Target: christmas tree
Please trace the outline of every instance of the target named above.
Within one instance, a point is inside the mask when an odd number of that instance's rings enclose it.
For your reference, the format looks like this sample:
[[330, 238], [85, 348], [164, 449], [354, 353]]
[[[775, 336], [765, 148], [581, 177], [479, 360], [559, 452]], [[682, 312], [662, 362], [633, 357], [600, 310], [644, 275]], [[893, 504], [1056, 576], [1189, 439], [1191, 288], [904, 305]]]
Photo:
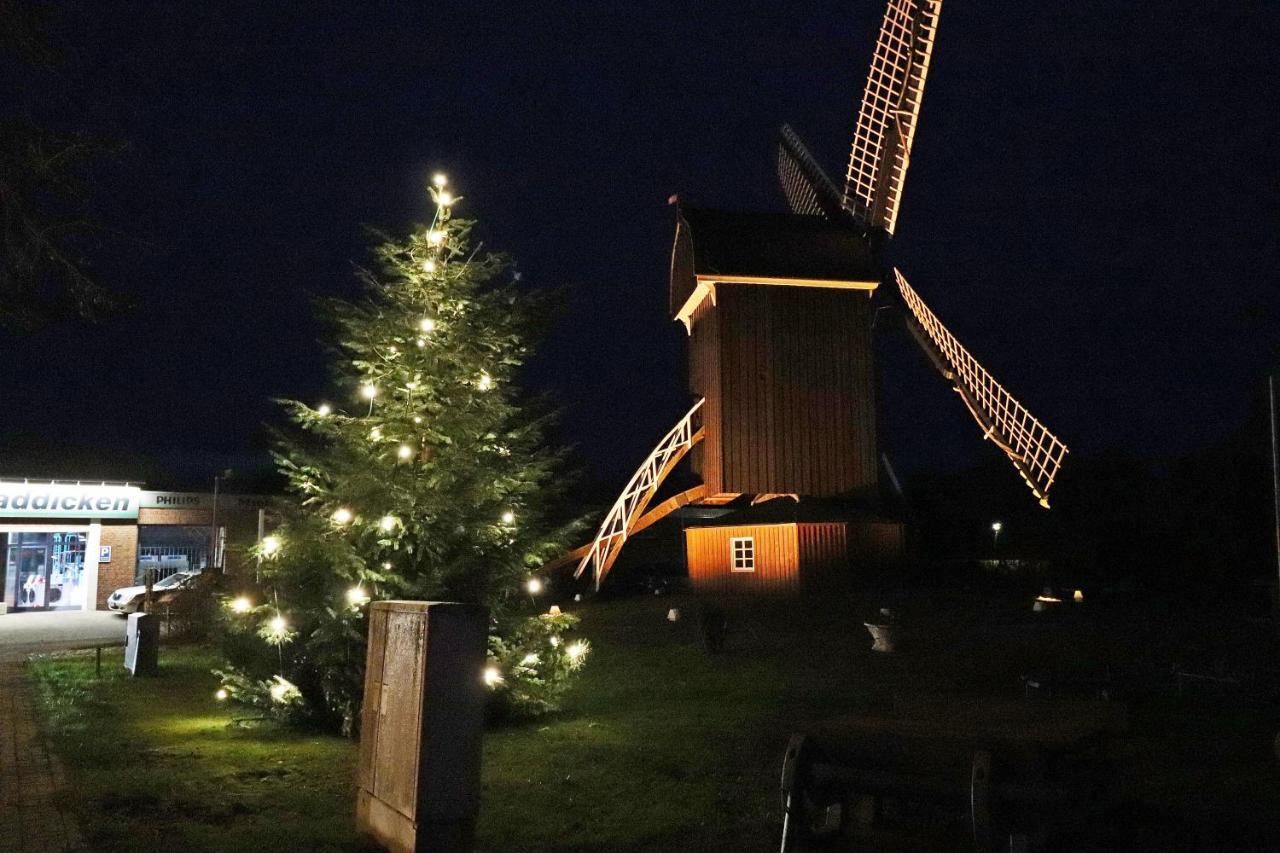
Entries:
[[334, 372], [338, 393], [331, 402], [282, 401], [296, 429], [283, 437], [275, 458], [294, 498], [282, 507], [282, 524], [260, 543], [259, 589], [228, 597], [225, 644], [233, 668], [223, 672], [223, 696], [282, 714], [322, 718], [351, 731], [359, 717], [368, 601], [377, 598], [466, 601], [486, 605], [493, 617], [489, 667], [481, 675], [511, 712], [529, 714], [551, 709], [587, 652], [584, 641], [567, 638], [577, 619], [556, 609], [535, 614], [545, 581], [536, 570], [563, 550], [577, 525], [552, 518], [562, 454], [545, 447], [546, 414], [520, 397], [514, 382], [530, 351], [530, 337], [545, 317], [545, 301], [519, 286], [519, 276], [507, 258], [472, 244], [473, 223], [451, 215], [460, 200], [438, 174], [430, 189], [436, 210], [434, 220], [402, 240], [387, 239], [375, 249], [377, 265], [361, 273], [365, 293], [359, 301], [332, 300], [325, 306], [338, 331]]

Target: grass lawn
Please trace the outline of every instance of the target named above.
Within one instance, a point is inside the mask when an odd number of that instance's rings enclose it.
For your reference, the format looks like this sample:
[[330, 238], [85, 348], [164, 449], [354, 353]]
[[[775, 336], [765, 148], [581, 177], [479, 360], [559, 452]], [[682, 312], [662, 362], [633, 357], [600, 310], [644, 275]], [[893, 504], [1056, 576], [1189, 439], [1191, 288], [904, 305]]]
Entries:
[[[859, 617], [868, 607], [764, 605], [736, 623], [727, 652], [709, 657], [698, 643], [691, 600], [675, 597], [640, 598], [582, 606], [583, 630], [593, 643], [593, 655], [564, 712], [538, 723], [489, 731], [485, 745], [479, 847], [485, 851], [775, 850], [781, 818], [776, 779], [787, 736], [803, 724], [837, 714], [890, 707], [896, 697], [925, 694], [1019, 696], [1022, 673], [1049, 670], [1062, 672], [1131, 660], [1141, 647], [1149, 672], [1158, 672], [1188, 641], [1157, 620], [1030, 621], [1025, 599], [938, 592], [913, 596], [903, 618], [914, 627], [912, 642], [896, 655], [874, 655]], [[360, 850], [352, 828], [355, 749], [347, 740], [284, 730], [270, 724], [232, 725], [232, 710], [213, 701], [215, 657], [202, 649], [175, 647], [163, 650], [161, 679], [126, 680], [118, 656], [104, 658], [104, 678], [94, 681], [92, 658], [42, 658], [32, 667], [48, 729], [74, 780], [74, 790], [63, 795], [98, 850]], [[1191, 704], [1139, 685], [1149, 696], [1132, 706], [1133, 737], [1125, 742], [1123, 796], [1115, 820], [1129, 849], [1151, 844], [1180, 849], [1280, 849], [1264, 846], [1280, 791], [1269, 742], [1276, 721], [1269, 711], [1228, 703]], [[669, 607], [681, 607], [687, 617], [672, 625], [664, 617]]]

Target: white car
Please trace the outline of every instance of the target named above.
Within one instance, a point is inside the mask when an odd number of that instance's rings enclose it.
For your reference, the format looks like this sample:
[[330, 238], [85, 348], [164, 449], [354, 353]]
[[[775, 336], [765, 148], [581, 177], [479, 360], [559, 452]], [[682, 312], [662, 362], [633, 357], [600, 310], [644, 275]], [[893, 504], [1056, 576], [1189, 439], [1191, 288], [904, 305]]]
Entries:
[[[146, 585], [123, 587], [113, 592], [106, 602], [109, 610], [124, 614], [139, 612], [145, 599]], [[153, 584], [153, 604], [168, 603], [176, 592], [188, 585], [199, 576], [200, 572], [177, 572]]]

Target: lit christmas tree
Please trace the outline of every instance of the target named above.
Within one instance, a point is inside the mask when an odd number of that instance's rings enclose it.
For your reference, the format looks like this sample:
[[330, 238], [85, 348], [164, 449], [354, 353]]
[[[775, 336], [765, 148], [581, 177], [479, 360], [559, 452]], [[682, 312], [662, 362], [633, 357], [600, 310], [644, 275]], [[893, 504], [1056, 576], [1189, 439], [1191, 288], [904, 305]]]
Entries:
[[376, 248], [378, 269], [361, 274], [367, 290], [361, 302], [331, 301], [327, 306], [339, 330], [336, 394], [332, 402], [283, 401], [299, 431], [282, 441], [276, 460], [298, 500], [284, 507], [284, 522], [261, 543], [261, 590], [228, 600], [226, 646], [233, 668], [223, 675], [225, 696], [279, 712], [328, 717], [350, 731], [357, 720], [363, 673], [366, 613], [370, 599], [397, 598], [484, 603], [494, 617], [489, 666], [482, 676], [512, 712], [527, 714], [550, 710], [587, 653], [584, 641], [565, 638], [577, 620], [557, 609], [532, 616], [544, 584], [536, 569], [563, 551], [577, 524], [557, 524], [546, 511], [554, 500], [561, 454], [545, 449], [545, 415], [528, 413], [512, 382], [529, 353], [529, 337], [543, 310], [541, 301], [523, 291], [508, 259], [471, 244], [472, 222], [451, 217], [458, 201], [440, 174], [430, 189], [437, 215], [403, 241], [388, 240]]

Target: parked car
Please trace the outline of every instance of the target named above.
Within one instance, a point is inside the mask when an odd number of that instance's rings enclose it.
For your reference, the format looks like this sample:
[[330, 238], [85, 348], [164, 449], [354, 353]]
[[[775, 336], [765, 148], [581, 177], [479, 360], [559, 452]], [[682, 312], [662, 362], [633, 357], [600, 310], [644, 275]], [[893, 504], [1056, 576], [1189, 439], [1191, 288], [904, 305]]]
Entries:
[[[171, 602], [178, 592], [192, 583], [201, 573], [197, 572], [177, 572], [153, 584], [153, 604], [165, 604]], [[107, 606], [109, 610], [124, 614], [139, 612], [144, 602], [146, 590], [145, 584], [121, 588], [114, 591], [108, 599]]]

